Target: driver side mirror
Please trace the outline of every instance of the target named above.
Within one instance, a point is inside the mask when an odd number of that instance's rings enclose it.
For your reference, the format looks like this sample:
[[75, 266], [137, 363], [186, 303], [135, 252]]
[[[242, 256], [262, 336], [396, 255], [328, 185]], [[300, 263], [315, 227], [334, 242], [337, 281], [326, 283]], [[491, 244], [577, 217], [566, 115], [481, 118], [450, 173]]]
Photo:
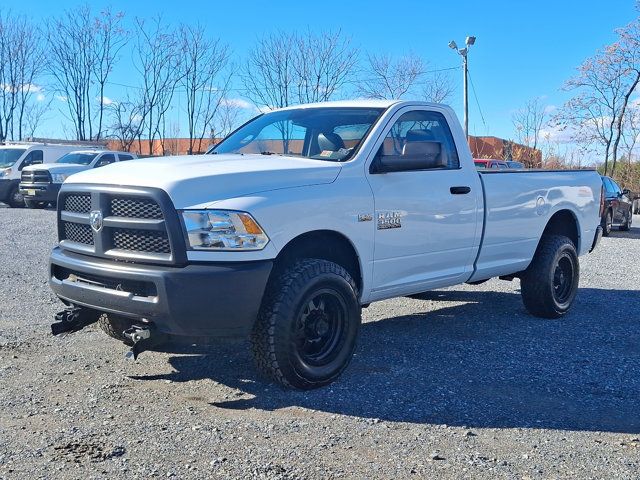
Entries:
[[623, 189], [622, 192], [623, 195], [627, 196], [631, 195], [629, 194], [631, 193], [629, 189]]

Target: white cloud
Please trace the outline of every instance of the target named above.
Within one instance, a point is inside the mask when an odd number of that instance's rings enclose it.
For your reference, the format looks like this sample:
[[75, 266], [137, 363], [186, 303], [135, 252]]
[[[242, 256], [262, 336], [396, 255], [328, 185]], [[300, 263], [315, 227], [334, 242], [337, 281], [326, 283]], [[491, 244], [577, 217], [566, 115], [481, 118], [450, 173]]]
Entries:
[[540, 130], [540, 138], [551, 143], [569, 143], [573, 142], [576, 134], [575, 129], [568, 127], [563, 127], [556, 125], [549, 125], [544, 128]]
[[243, 99], [239, 98], [224, 98], [221, 102], [223, 105], [235, 107], [243, 109], [251, 109], [251, 110], [255, 109], [254, 105], [247, 101]]
[[36, 100], [39, 102], [41, 102], [45, 100], [45, 95], [41, 93], [38, 93], [36, 97]]
[[56, 95], [56, 99], [62, 102], [67, 102], [67, 97], [62, 95]]
[[[105, 96], [103, 96], [102, 99], [102, 104], [106, 106], [106, 105], [110, 105], [115, 103], [113, 100]], [[95, 100], [100, 101], [99, 97], [98, 96]]]

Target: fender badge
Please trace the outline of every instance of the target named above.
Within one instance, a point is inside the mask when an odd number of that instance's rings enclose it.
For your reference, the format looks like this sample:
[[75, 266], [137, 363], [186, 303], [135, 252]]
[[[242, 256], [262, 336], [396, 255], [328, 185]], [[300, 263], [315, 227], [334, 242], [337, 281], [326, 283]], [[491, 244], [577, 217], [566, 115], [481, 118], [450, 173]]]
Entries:
[[358, 217], [358, 222], [363, 222], [372, 221], [373, 217], [371, 214], [359, 214]]
[[400, 211], [388, 211], [386, 212], [378, 212], [377, 217], [377, 229], [380, 230], [396, 228], [401, 228], [401, 219], [404, 213]]

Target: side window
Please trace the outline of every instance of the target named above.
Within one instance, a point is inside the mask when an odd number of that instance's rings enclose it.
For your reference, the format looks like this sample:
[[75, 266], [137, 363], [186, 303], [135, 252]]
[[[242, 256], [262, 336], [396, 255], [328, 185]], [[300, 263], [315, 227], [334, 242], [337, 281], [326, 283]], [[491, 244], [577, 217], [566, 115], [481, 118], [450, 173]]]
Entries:
[[124, 154], [118, 154], [119, 161], [126, 161], [134, 159], [132, 155]]
[[103, 154], [98, 160], [94, 168], [96, 168], [111, 164], [111, 163], [115, 162], [115, 155], [113, 154]]
[[490, 167], [492, 169], [498, 169], [499, 167], [498, 163], [496, 162], [491, 162]]
[[615, 192], [612, 182], [609, 178], [605, 177], [604, 176], [603, 181], [606, 192], [609, 196], [613, 195]]
[[28, 153], [24, 160], [19, 168], [20, 171], [25, 167], [32, 165], [39, 164], [43, 163], [43, 150], [33, 150]]
[[619, 186], [614, 180], [610, 179], [613, 189], [613, 192], [616, 194], [620, 194], [622, 193], [622, 189]]
[[[455, 144], [446, 120], [443, 115], [437, 112], [421, 110], [415, 110], [404, 114], [394, 123], [383, 142], [378, 155], [383, 159], [384, 164], [392, 167], [394, 162], [398, 165], [404, 164], [409, 165], [408, 160], [426, 158], [421, 169], [459, 169], [459, 161]], [[406, 169], [400, 168], [396, 169], [392, 168], [391, 171], [398, 171], [416, 169], [407, 167]]]

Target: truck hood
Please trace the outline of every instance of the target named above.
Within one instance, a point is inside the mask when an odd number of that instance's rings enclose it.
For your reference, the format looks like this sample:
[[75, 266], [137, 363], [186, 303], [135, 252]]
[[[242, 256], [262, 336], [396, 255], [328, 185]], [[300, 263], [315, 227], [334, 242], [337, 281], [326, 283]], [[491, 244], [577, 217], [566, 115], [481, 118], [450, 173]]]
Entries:
[[288, 156], [249, 154], [220, 154], [216, 155], [182, 156], [142, 159], [119, 163], [80, 173], [68, 179], [64, 184], [100, 184], [159, 188], [167, 192], [177, 208], [198, 207], [202, 208], [215, 201], [279, 189], [330, 183], [335, 180], [342, 168], [338, 163]]
[[38, 164], [29, 166], [24, 168], [23, 171], [46, 170], [53, 174], [60, 174], [71, 175], [91, 168], [90, 166], [78, 164], [64, 164], [50, 163], [48, 164]]

